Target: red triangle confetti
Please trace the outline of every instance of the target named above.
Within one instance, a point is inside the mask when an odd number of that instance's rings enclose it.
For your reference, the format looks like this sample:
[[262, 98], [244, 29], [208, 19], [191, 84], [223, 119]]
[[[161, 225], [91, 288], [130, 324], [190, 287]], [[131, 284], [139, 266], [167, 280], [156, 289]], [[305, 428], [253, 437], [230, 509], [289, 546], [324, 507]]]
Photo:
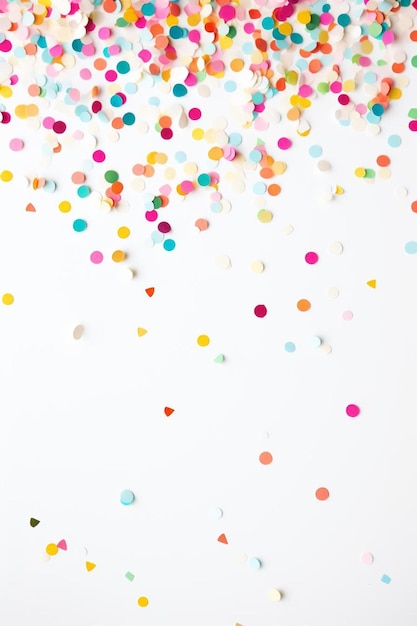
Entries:
[[149, 297], [152, 297], [154, 295], [155, 289], [154, 287], [148, 287], [150, 288], [146, 288], [145, 291]]
[[65, 540], [63, 539], [57, 543], [57, 547], [62, 550], [67, 550], [67, 544]]
[[219, 540], [217, 541], [224, 544], [228, 544], [228, 541], [224, 533], [220, 535], [217, 540]]
[[26, 211], [31, 212], [36, 212], [36, 209], [32, 203], [28, 203], [26, 207]]
[[172, 413], [173, 413], [175, 409], [169, 407], [165, 407], [164, 410], [165, 415], [168, 416], [172, 415]]

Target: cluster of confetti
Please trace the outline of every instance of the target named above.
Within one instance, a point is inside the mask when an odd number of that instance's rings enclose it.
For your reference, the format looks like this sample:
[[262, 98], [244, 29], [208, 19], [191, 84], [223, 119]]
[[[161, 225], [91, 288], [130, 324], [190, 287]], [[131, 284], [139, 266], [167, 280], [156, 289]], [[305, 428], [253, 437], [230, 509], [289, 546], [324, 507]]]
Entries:
[[[372, 264], [357, 278], [351, 293], [341, 279], [337, 261], [352, 253], [352, 236], [332, 227], [320, 236], [310, 236], [313, 227], [297, 213], [295, 194], [307, 184], [302, 167], [296, 164], [299, 154], [322, 186], [308, 191], [311, 205], [324, 211], [341, 211], [353, 185], [395, 187], [396, 202], [409, 198], [396, 155], [417, 133], [417, 106], [403, 107], [412, 72], [417, 69], [417, 54], [408, 54], [417, 45], [416, 0], [298, 1], [170, 0], [40, 0], [36, 2], [0, 0], [0, 131], [4, 136], [0, 158], [0, 189], [8, 200], [9, 220], [19, 215], [19, 228], [30, 230], [47, 223], [58, 230], [64, 258], [68, 245], [79, 260], [78, 281], [91, 276], [98, 294], [104, 281], [120, 308], [107, 335], [127, 332], [134, 350], [140, 350], [138, 381], [158, 378], [159, 372], [147, 368], [160, 319], [166, 320], [166, 343], [158, 356], [165, 378], [175, 377], [186, 390], [187, 372], [163, 369], [172, 352], [193, 356], [188, 376], [209, 364], [218, 373], [237, 371], [236, 361], [250, 359], [264, 369], [262, 354], [273, 348], [279, 355], [282, 371], [276, 373], [276, 393], [286, 394], [280, 379], [304, 360], [308, 382], [293, 395], [311, 394], [312, 417], [321, 411], [309, 382], [320, 362], [343, 361], [344, 329], [355, 324], [355, 288], [378, 298], [380, 277]], [[172, 268], [176, 268], [179, 283], [188, 280], [186, 267], [202, 265], [197, 279], [186, 287], [190, 293], [214, 274], [221, 296], [212, 288], [216, 312], [224, 311], [221, 334], [197, 294], [183, 316], [191, 330], [182, 345], [169, 318], [182, 296], [172, 292]], [[272, 556], [250, 549], [237, 562], [263, 577], [263, 600], [286, 606], [297, 593], [297, 578], [271, 565]], [[330, 144], [316, 135], [313, 121], [321, 110], [338, 131], [376, 142], [372, 158], [357, 152], [344, 170], [334, 168]], [[334, 390], [334, 419], [349, 433], [373, 414], [369, 402], [341, 377], [347, 391]], [[1, 325], [13, 324], [13, 316], [38, 305], [3, 265], [0, 278]], [[172, 433], [185, 416], [184, 400], [162, 379], [157, 396], [149, 399], [149, 412]], [[207, 500], [208, 517], [225, 527], [210, 530], [210, 549], [227, 552], [250, 542], [234, 530], [227, 502], [212, 506]], [[322, 521], [340, 497], [328, 468], [328, 481], [317, 478], [299, 497]], [[247, 458], [255, 481], [268, 481], [281, 462], [272, 442], [261, 444]], [[78, 355], [96, 340], [85, 306], [64, 335]], [[238, 299], [243, 291], [250, 293], [241, 320], [229, 320], [224, 296]], [[128, 515], [142, 507], [142, 498], [125, 488], [114, 501]], [[43, 548], [41, 561], [59, 560], [61, 551], [71, 553], [71, 542], [62, 539]], [[259, 343], [250, 355], [227, 347], [238, 327], [241, 344], [249, 334]], [[410, 228], [396, 253], [403, 259], [417, 254], [417, 233]], [[146, 586], [146, 568], [133, 575], [126, 562], [120, 575], [139, 589]], [[124, 307], [125, 288], [135, 290], [135, 323]], [[278, 277], [291, 275], [294, 267], [303, 272], [303, 279], [277, 289]], [[364, 544], [356, 556], [357, 563], [371, 567], [375, 558]], [[154, 602], [136, 592], [131, 603], [151, 612]], [[84, 560], [81, 565], [94, 577], [107, 563]], [[201, 374], [194, 393], [216, 397], [216, 389], [207, 389]], [[387, 586], [392, 578], [379, 569], [373, 578]], [[417, 213], [417, 200], [406, 200], [409, 219]], [[246, 394], [253, 381], [239, 380], [236, 389]], [[240, 238], [249, 256], [233, 254]], [[116, 356], [110, 367], [120, 370], [128, 365]], [[129, 443], [136, 435], [133, 427], [123, 435]], [[31, 517], [29, 526], [39, 531], [40, 520]], [[252, 397], [262, 396], [262, 389], [253, 388]], [[195, 258], [181, 259], [192, 248]], [[333, 152], [350, 152], [342, 144]], [[397, 110], [404, 117], [394, 123]], [[298, 443], [290, 442], [296, 456]]]

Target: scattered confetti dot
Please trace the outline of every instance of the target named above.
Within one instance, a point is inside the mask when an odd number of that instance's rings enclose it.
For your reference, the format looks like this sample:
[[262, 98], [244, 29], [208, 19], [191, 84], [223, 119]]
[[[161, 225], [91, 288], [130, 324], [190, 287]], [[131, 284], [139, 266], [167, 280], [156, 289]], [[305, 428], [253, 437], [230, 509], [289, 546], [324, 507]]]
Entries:
[[137, 328], [137, 333], [139, 337], [142, 337], [148, 333], [147, 329], [140, 327]]
[[261, 318], [265, 317], [267, 314], [267, 310], [266, 306], [262, 304], [259, 304], [255, 306], [254, 311], [255, 316]]
[[54, 556], [59, 553], [57, 552], [59, 551], [58, 547], [55, 543], [51, 543], [47, 545], [45, 550], [48, 555], [50, 556]]
[[164, 410], [165, 415], [168, 417], [172, 415], [174, 411], [174, 409], [169, 407], [165, 407]]
[[317, 349], [318, 348], [321, 346], [322, 342], [321, 338], [317, 336], [311, 336], [309, 339], [310, 346]]
[[261, 568], [262, 564], [260, 560], [261, 559], [255, 558], [257, 557], [253, 557], [249, 559], [248, 564], [251, 569], [258, 570]]
[[258, 219], [261, 223], [268, 223], [272, 221], [273, 215], [270, 211], [265, 209], [261, 209], [258, 213], [257, 215]]
[[152, 298], [155, 292], [155, 288], [153, 287], [148, 287], [150, 288], [146, 288], [145, 291], [148, 296], [148, 297]]
[[78, 219], [73, 222], [73, 227], [74, 231], [79, 232], [83, 232], [87, 227], [87, 223], [85, 220], [81, 219]]
[[259, 459], [260, 463], [264, 465], [268, 465], [272, 463], [273, 459], [271, 452], [265, 451], [259, 455]]
[[14, 296], [10, 293], [4, 293], [2, 297], [2, 301], [4, 305], [12, 305], [14, 302]]
[[344, 311], [342, 314], [342, 318], [346, 321], [351, 321], [353, 318], [353, 313], [350, 311]]
[[410, 241], [406, 243], [404, 247], [406, 253], [412, 255], [417, 254], [417, 242], [415, 241]]
[[294, 342], [289, 341], [284, 344], [284, 350], [289, 353], [294, 353], [296, 350], [296, 346]]
[[202, 334], [204, 335], [199, 335], [197, 338], [197, 342], [199, 346], [204, 347], [208, 346], [210, 342], [210, 340], [209, 336]]
[[66, 551], [67, 549], [67, 544], [65, 540], [63, 540], [65, 539], [61, 540], [57, 543], [57, 547], [62, 550]]
[[216, 258], [216, 264], [218, 268], [223, 270], [227, 269], [231, 266], [231, 262], [230, 258], [226, 255], [221, 255]]
[[73, 330], [73, 337], [76, 341], [77, 340], [81, 339], [84, 333], [84, 327], [81, 325], [77, 325]]
[[120, 496], [120, 501], [123, 505], [127, 506], [132, 504], [134, 502], [135, 498], [135, 497], [134, 493], [130, 490], [123, 490]]
[[313, 252], [309, 252], [305, 255], [305, 259], [306, 263], [312, 265], [317, 263], [319, 259], [317, 253]]
[[329, 493], [328, 489], [324, 487], [320, 487], [322, 488], [318, 488], [315, 493], [317, 499], [321, 501], [324, 501], [328, 499], [330, 494]]
[[375, 289], [377, 285], [377, 283], [376, 279], [372, 279], [372, 280], [367, 281], [367, 285], [370, 287]]
[[329, 247], [329, 252], [334, 255], [340, 255], [342, 254], [344, 249], [342, 244], [339, 242], [333, 242]]
[[218, 520], [222, 518], [223, 514], [223, 512], [221, 508], [217, 507], [210, 509], [210, 514], [213, 519]]
[[124, 226], [122, 227], [120, 227], [117, 232], [119, 238], [125, 239], [129, 237], [130, 235], [130, 230], [128, 227]]
[[386, 574], [383, 574], [382, 578], [381, 576], [381, 582], [383, 582], [385, 584], [390, 584], [392, 579], [391, 578], [391, 577]]
[[133, 582], [135, 578], [135, 575], [129, 571], [125, 573], [125, 578], [131, 582]]
[[142, 596], [140, 597], [139, 597], [137, 602], [139, 606], [143, 608], [148, 606], [149, 602], [148, 598], [143, 596]]
[[357, 405], [353, 404], [350, 404], [346, 406], [346, 414], [350, 417], [354, 418], [358, 416], [360, 413], [360, 409]]
[[215, 363], [223, 363], [225, 360], [225, 356], [222, 354], [220, 354], [216, 356], [214, 360]]
[[273, 589], [268, 590], [268, 597], [271, 601], [278, 602], [281, 600], [282, 596], [281, 592], [277, 589], [275, 588], [271, 588]]
[[311, 308], [311, 304], [309, 300], [305, 299], [300, 299], [297, 303], [297, 307], [299, 311], [305, 312], [309, 310]]
[[204, 219], [201, 218], [197, 220], [196, 219], [195, 226], [199, 231], [204, 231], [208, 229], [209, 225], [208, 221]]
[[372, 553], [368, 552], [364, 553], [363, 553], [360, 558], [361, 562], [365, 565], [370, 565], [373, 563], [374, 559]]
[[90, 258], [91, 262], [94, 264], [98, 264], [102, 263], [104, 256], [103, 258], [103, 254], [99, 251], [95, 251], [91, 253]]
[[89, 572], [95, 569], [96, 565], [97, 564], [91, 563], [93, 562], [86, 561], [86, 563], [85, 563], [87, 571]]

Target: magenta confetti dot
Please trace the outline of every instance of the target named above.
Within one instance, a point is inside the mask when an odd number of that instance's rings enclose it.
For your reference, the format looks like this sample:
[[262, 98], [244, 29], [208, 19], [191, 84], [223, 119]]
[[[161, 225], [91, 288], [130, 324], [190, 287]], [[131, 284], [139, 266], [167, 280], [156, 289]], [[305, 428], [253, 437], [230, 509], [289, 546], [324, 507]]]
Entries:
[[305, 260], [307, 263], [312, 265], [317, 263], [319, 258], [316, 252], [311, 251], [305, 254]]
[[99, 163], [104, 161], [106, 157], [105, 153], [101, 150], [96, 150], [95, 152], [94, 150], [92, 157], [94, 161]]
[[166, 140], [170, 140], [173, 136], [173, 132], [171, 128], [162, 128], [161, 133], [161, 137]]
[[1, 122], [2, 124], [6, 124], [10, 123], [11, 119], [11, 116], [9, 112], [3, 111], [4, 112], [0, 112], [1, 118]]
[[290, 139], [285, 137], [283, 137], [278, 140], [277, 144], [280, 149], [285, 150], [289, 149], [291, 147], [292, 143]]
[[409, 129], [414, 132], [417, 132], [417, 120], [413, 120], [409, 122]]
[[103, 254], [99, 251], [95, 251], [91, 253], [90, 258], [91, 262], [95, 264], [100, 264], [103, 260]]
[[66, 125], [65, 122], [61, 121], [57, 121], [53, 124], [52, 128], [54, 132], [58, 134], [62, 134], [64, 133], [66, 129]]
[[158, 213], [156, 210], [152, 210], [150, 211], [146, 211], [145, 213], [145, 217], [147, 221], [153, 222], [157, 220], [158, 218]]
[[197, 120], [201, 118], [201, 110], [198, 108], [191, 108], [188, 113], [189, 118], [192, 120]]
[[346, 408], [346, 414], [350, 417], [354, 418], [358, 416], [360, 412], [360, 409], [357, 405], [353, 404], [348, 404]]
[[169, 223], [167, 222], [160, 222], [158, 225], [158, 230], [162, 233], [167, 233], [171, 231], [171, 227]]
[[259, 304], [255, 306], [254, 311], [255, 316], [261, 318], [265, 317], [267, 313], [267, 309], [265, 305], [261, 304]]
[[117, 80], [117, 72], [113, 70], [109, 70], [105, 72], [105, 77], [108, 82], [113, 82]]
[[138, 54], [138, 56], [142, 61], [147, 62], [151, 60], [152, 56], [151, 52], [149, 50], [145, 49], [143, 50], [141, 50]]
[[340, 94], [338, 97], [338, 101], [341, 105], [345, 106], [345, 105], [349, 104], [350, 100], [349, 96], [346, 94]]
[[94, 101], [92, 104], [92, 109], [93, 113], [98, 113], [102, 108], [102, 103], [99, 101]]

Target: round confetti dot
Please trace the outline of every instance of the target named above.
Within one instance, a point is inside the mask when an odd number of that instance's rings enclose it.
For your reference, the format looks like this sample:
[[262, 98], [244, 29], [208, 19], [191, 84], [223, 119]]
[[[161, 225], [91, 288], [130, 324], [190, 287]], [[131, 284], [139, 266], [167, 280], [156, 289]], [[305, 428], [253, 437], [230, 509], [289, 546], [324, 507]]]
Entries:
[[196, 219], [195, 226], [199, 231], [203, 231], [208, 229], [207, 228], [209, 227], [209, 224], [207, 220], [201, 218], [197, 220]]
[[13, 175], [11, 171], [7, 170], [3, 170], [0, 174], [0, 179], [4, 182], [9, 182], [13, 179]]
[[14, 138], [10, 140], [9, 145], [10, 149], [13, 151], [17, 152], [22, 150], [24, 146], [24, 143], [22, 139], [16, 138]]
[[254, 311], [255, 316], [261, 318], [265, 317], [267, 314], [267, 310], [266, 306], [262, 304], [259, 304], [255, 306]]
[[261, 209], [258, 213], [257, 216], [258, 220], [262, 223], [268, 223], [272, 221], [273, 215], [270, 211], [265, 209]]
[[329, 493], [328, 489], [324, 487], [321, 487], [317, 489], [315, 493], [316, 498], [320, 501], [324, 501], [328, 499], [330, 494]]
[[358, 416], [360, 412], [360, 407], [354, 404], [348, 404], [346, 408], [346, 413], [349, 417], [354, 418]]
[[128, 238], [130, 235], [130, 230], [128, 227], [124, 226], [123, 226], [119, 228], [117, 232], [119, 238], [124, 239]]
[[210, 340], [209, 336], [203, 334], [203, 335], [198, 336], [197, 341], [198, 345], [202, 347], [205, 347], [209, 345], [210, 341]]
[[353, 313], [350, 311], [344, 311], [342, 314], [342, 316], [343, 320], [347, 321], [351, 321], [353, 318]]
[[306, 312], [307, 311], [311, 308], [311, 304], [309, 300], [305, 299], [300, 299], [297, 303], [297, 309], [302, 312]]
[[14, 296], [10, 293], [4, 293], [2, 297], [2, 301], [4, 305], [12, 305], [14, 302]]
[[163, 244], [164, 249], [167, 251], [171, 251], [175, 249], [176, 245], [175, 241], [171, 239], [166, 239]]
[[260, 463], [264, 465], [268, 465], [272, 463], [273, 459], [271, 452], [265, 451], [259, 455], [259, 459]]
[[57, 545], [55, 543], [51, 543], [47, 545], [45, 549], [47, 555], [48, 554], [50, 556], [54, 556], [58, 553], [59, 549]]
[[256, 260], [252, 262], [250, 268], [254, 273], [259, 274], [263, 272], [265, 268], [264, 264], [259, 260]]
[[296, 346], [293, 342], [289, 341], [284, 344], [284, 350], [289, 353], [294, 353], [296, 350]]
[[314, 158], [319, 158], [322, 154], [323, 151], [320, 145], [314, 145], [309, 148], [309, 155]]
[[291, 140], [289, 138], [283, 137], [279, 139], [277, 143], [278, 147], [282, 150], [286, 150], [290, 148], [292, 144]]
[[222, 518], [223, 514], [223, 512], [221, 508], [217, 507], [210, 509], [210, 514], [213, 519], [218, 520]]
[[313, 252], [309, 252], [305, 255], [305, 259], [306, 263], [312, 265], [317, 263], [319, 259], [317, 253]]
[[90, 258], [91, 262], [94, 264], [100, 264], [103, 260], [103, 254], [99, 251], [95, 251], [91, 253]]
[[309, 339], [309, 343], [311, 347], [315, 348], [319, 348], [321, 346], [322, 342], [321, 338], [317, 336], [311, 336]]
[[275, 588], [273, 588], [267, 591], [269, 592], [267, 593], [268, 597], [271, 601], [278, 602], [281, 600], [282, 596], [281, 592], [277, 589]]
[[339, 242], [333, 242], [329, 247], [329, 252], [334, 255], [339, 255], [343, 253], [343, 245]]
[[398, 135], [390, 135], [387, 140], [389, 146], [394, 148], [400, 146], [402, 141], [400, 136]]
[[81, 325], [77, 325], [73, 330], [73, 338], [76, 340], [80, 340], [82, 337], [84, 333], [84, 327]]
[[121, 250], [115, 250], [112, 254], [112, 260], [117, 263], [121, 262], [125, 260], [126, 256], [125, 252]]
[[74, 231], [79, 232], [85, 231], [87, 227], [87, 223], [85, 220], [81, 219], [76, 219], [73, 223], [73, 227]]
[[57, 121], [53, 123], [52, 128], [55, 133], [59, 134], [63, 134], [66, 130], [66, 124], [62, 121]]
[[148, 606], [149, 602], [148, 598], [143, 596], [142, 596], [138, 598], [138, 605], [143, 608]]
[[223, 269], [223, 270], [227, 269], [231, 266], [231, 262], [230, 258], [226, 255], [221, 255], [216, 258], [216, 265], [219, 269]]
[[368, 552], [364, 553], [363, 553], [360, 558], [361, 562], [365, 565], [370, 565], [373, 563], [374, 559], [372, 553]]
[[336, 287], [331, 287], [326, 290], [326, 294], [329, 298], [334, 299], [338, 298], [339, 294], [340, 293], [338, 288]]
[[404, 249], [406, 253], [412, 255], [417, 254], [417, 242], [415, 241], [410, 241], [405, 244]]
[[262, 564], [260, 560], [261, 559], [255, 558], [257, 557], [253, 557], [248, 560], [248, 564], [251, 569], [258, 570], [261, 568]]
[[92, 157], [95, 162], [99, 163], [104, 162], [104, 161], [106, 157], [105, 153], [101, 150], [96, 150], [95, 152], [94, 150]]
[[132, 504], [134, 502], [135, 498], [135, 497], [134, 493], [130, 490], [123, 490], [120, 496], [120, 501], [123, 505], [127, 506]]

